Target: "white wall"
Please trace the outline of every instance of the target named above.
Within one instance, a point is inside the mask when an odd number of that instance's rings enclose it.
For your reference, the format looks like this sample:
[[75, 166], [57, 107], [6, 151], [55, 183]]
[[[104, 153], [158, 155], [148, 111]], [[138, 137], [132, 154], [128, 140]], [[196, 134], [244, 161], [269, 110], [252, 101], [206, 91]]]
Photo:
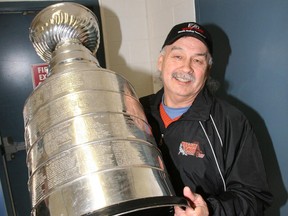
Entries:
[[112, 70], [126, 77], [134, 87], [139, 97], [155, 92], [161, 88], [161, 83], [159, 79], [159, 75], [156, 71], [156, 60], [163, 43], [172, 26], [180, 22], [189, 21], [195, 21], [195, 7], [194, 0], [99, 0], [102, 23], [103, 31], [102, 29], [105, 50], [106, 68]]

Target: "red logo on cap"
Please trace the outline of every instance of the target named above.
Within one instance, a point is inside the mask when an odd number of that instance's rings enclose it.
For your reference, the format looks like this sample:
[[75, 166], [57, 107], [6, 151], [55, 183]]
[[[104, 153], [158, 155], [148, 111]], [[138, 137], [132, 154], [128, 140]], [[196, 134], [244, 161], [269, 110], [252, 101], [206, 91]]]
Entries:
[[199, 26], [195, 24], [190, 23], [189, 22], [188, 27], [182, 28], [182, 31], [192, 31], [193, 30], [203, 34], [204, 32]]

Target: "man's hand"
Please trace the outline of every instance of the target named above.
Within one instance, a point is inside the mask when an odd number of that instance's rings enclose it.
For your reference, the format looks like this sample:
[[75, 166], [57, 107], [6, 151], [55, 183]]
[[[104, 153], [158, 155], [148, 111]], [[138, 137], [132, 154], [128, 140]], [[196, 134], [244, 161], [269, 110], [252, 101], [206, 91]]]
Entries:
[[202, 197], [201, 195], [197, 194], [192, 192], [189, 187], [185, 186], [183, 190], [183, 195], [184, 193], [185, 198], [187, 198], [189, 205], [185, 210], [178, 206], [174, 206], [175, 212], [174, 216], [208, 216], [209, 214], [208, 208], [206, 203]]

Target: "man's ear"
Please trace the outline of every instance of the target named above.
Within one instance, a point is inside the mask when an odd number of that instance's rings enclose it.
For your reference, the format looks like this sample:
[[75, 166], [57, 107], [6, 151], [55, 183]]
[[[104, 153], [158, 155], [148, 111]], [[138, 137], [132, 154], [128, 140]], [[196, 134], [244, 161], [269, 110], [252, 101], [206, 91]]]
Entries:
[[158, 58], [157, 65], [157, 67], [158, 71], [162, 71], [163, 60], [164, 58], [162, 54], [160, 54]]

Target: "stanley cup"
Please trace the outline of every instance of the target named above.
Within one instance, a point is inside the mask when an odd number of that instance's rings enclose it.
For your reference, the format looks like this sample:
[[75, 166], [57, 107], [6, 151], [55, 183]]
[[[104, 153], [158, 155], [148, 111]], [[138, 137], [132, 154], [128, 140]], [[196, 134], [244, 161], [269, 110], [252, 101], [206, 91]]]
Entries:
[[23, 112], [25, 127], [25, 140], [27, 152], [27, 164], [29, 172], [28, 187], [31, 195], [32, 207], [31, 215], [43, 216], [48, 215], [58, 216], [75, 215], [123, 215], [148, 209], [152, 210], [175, 205], [185, 205], [185, 200], [175, 195], [159, 150], [156, 145], [139, 100], [132, 86], [125, 78], [114, 72], [100, 67], [95, 56], [99, 43], [99, 29], [97, 19], [93, 13], [84, 6], [74, 3], [58, 3], [43, 9], [32, 21], [29, 36], [37, 53], [45, 62], [49, 63], [49, 74], [46, 80], [33, 91], [26, 101]]

